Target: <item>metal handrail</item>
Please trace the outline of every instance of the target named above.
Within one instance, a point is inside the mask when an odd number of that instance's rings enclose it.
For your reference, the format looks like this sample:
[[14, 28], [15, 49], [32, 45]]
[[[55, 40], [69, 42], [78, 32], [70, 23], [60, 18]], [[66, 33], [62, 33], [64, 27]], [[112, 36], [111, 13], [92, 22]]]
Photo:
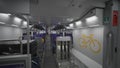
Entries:
[[18, 39], [14, 39], [12, 40], [0, 40], [0, 42], [4, 42], [11, 41], [21, 41]]

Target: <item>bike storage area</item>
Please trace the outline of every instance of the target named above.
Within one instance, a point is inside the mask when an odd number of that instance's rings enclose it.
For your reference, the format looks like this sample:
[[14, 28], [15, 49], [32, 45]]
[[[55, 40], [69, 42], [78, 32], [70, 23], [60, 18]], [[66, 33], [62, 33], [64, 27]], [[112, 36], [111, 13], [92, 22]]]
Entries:
[[[103, 53], [104, 37], [104, 32], [105, 26], [103, 24], [103, 15], [104, 11], [103, 10], [105, 9], [101, 8], [92, 8], [91, 10], [84, 15], [85, 16], [80, 19], [82, 20], [78, 20], [75, 22], [70, 24], [69, 26], [70, 27], [66, 29], [68, 30], [60, 30], [53, 32], [55, 33], [51, 35], [53, 40], [51, 41], [53, 41], [52, 45], [54, 46], [55, 44], [55, 48], [56, 52], [55, 55], [58, 65], [59, 68], [103, 68]], [[68, 36], [67, 34], [68, 32]]]
[[92, 9], [87, 13], [86, 14], [84, 17], [74, 23], [71, 23], [74, 25], [70, 27], [72, 31], [73, 39], [73, 47], [71, 49], [71, 62], [78, 66], [80, 68], [103, 68], [103, 48], [104, 32], [103, 17], [103, 9], [101, 8], [94, 8]]
[[70, 50], [71, 54], [71, 60], [70, 62], [74, 63], [76, 65], [80, 68], [118, 68], [120, 67], [119, 64], [120, 60], [119, 58], [120, 54], [119, 44], [119, 29], [120, 31], [119, 26], [120, 28], [119, 23], [120, 22], [119, 20], [120, 16], [119, 15], [120, 7], [119, 9], [120, 3], [116, 0], [114, 1], [109, 1], [105, 3], [106, 7], [104, 9], [102, 8], [97, 8], [99, 7], [94, 8], [89, 11], [79, 19], [74, 22], [71, 23], [69, 29], [70, 30], [72, 30], [73, 40], [72, 49]]
[[[105, 27], [103, 23], [103, 17], [104, 9], [102, 8], [93, 8], [85, 14], [81, 19], [74, 22], [68, 25], [70, 26], [67, 29], [59, 30], [54, 31], [52, 35], [51, 33], [52, 41], [53, 48], [55, 44], [55, 48], [56, 52], [55, 55], [58, 65], [59, 68], [74, 68], [72, 67], [77, 68], [103, 68], [103, 55], [104, 51], [103, 53], [104, 37], [104, 31]], [[69, 34], [70, 32], [70, 35], [66, 36], [67, 32]]]
[[72, 46], [72, 37], [73, 39], [71, 31], [61, 30], [57, 30], [59, 31], [51, 31], [51, 40], [52, 50], [54, 55], [57, 62], [58, 68], [73, 68], [74, 67], [72, 63], [70, 61], [70, 56], [71, 58], [70, 51], [70, 50]]

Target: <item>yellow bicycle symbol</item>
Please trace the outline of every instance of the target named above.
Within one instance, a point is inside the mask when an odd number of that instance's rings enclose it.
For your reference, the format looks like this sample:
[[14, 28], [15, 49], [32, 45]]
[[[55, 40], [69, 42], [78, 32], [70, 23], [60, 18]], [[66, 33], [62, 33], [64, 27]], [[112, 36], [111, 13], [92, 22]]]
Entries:
[[87, 37], [84, 33], [81, 38], [79, 40], [80, 47], [85, 48], [87, 48], [89, 45], [89, 48], [92, 52], [97, 53], [101, 52], [101, 44], [98, 40], [94, 39], [94, 35], [92, 34], [91, 34], [88, 36]]

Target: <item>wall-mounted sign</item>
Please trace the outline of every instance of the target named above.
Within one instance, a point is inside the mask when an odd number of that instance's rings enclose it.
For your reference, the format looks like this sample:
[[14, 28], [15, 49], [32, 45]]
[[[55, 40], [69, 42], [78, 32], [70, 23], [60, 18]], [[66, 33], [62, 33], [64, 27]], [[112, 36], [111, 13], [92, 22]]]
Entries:
[[104, 17], [103, 22], [104, 20], [104, 24], [109, 24], [110, 22], [110, 18], [108, 17]]
[[104, 40], [103, 42], [104, 32], [104, 27], [99, 27], [95, 28], [88, 28], [73, 30], [73, 44], [74, 46], [73, 47], [80, 52], [85, 55], [97, 62], [102, 65], [103, 63], [102, 64], [103, 60], [102, 62], [103, 58], [103, 44]]
[[91, 34], [87, 36], [86, 34], [80, 34], [83, 35], [79, 38], [78, 43], [80, 43], [80, 47], [83, 48], [89, 48], [91, 52], [92, 51], [94, 53], [99, 54], [101, 51], [101, 46], [102, 46], [100, 42], [98, 42], [100, 41], [94, 38], [94, 34]]

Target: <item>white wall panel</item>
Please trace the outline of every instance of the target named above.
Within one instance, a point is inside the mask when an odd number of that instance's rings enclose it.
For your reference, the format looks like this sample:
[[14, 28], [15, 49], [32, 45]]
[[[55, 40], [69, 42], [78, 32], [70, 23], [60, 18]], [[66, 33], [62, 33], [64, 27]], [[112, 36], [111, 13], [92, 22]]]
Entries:
[[[104, 27], [99, 27], [95, 28], [86, 28], [73, 30], [73, 38], [74, 42], [73, 40], [74, 44], [73, 44], [75, 49], [76, 49], [85, 55], [92, 59], [98, 63], [102, 65], [103, 61], [103, 35]], [[91, 46], [92, 48], [92, 44], [93, 46], [95, 42], [95, 47], [92, 49], [95, 49], [97, 51], [97, 49], [100, 49], [98, 52], [95, 52], [90, 49]], [[90, 37], [91, 33], [93, 35], [92, 39]], [[81, 46], [83, 45], [87, 46], [85, 47]], [[91, 41], [90, 40], [93, 40], [94, 42], [94, 43]], [[97, 44], [95, 40], [99, 41], [97, 42]], [[84, 35], [87, 37], [82, 36]], [[99, 44], [100, 47], [98, 47]]]
[[5, 26], [0, 25], [0, 40], [10, 40], [19, 39], [19, 38], [22, 34], [22, 29], [13, 27]]

